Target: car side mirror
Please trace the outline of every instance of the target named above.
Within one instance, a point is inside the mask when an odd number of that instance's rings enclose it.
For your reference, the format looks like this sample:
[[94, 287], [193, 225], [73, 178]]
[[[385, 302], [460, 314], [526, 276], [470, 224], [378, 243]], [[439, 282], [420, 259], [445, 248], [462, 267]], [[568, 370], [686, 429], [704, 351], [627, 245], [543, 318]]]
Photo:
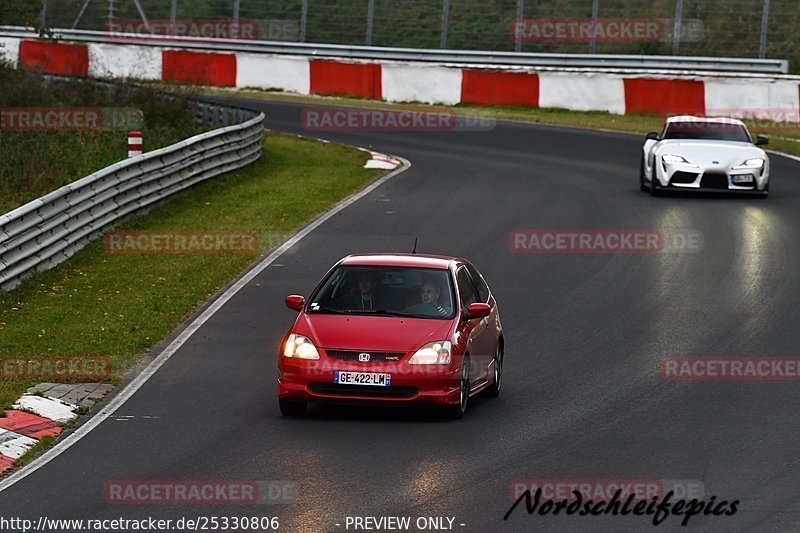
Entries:
[[298, 295], [290, 295], [285, 298], [285, 304], [288, 308], [299, 312], [302, 310], [305, 303], [305, 297]]
[[758, 145], [766, 145], [769, 143], [769, 139], [767, 136], [763, 135], [757, 135], [756, 141], [755, 144]]
[[648, 132], [646, 135], [646, 140], [659, 140], [659, 132]]
[[466, 317], [467, 320], [483, 318], [489, 315], [491, 311], [491, 309], [489, 305], [485, 303], [473, 303], [469, 305], [467, 310]]

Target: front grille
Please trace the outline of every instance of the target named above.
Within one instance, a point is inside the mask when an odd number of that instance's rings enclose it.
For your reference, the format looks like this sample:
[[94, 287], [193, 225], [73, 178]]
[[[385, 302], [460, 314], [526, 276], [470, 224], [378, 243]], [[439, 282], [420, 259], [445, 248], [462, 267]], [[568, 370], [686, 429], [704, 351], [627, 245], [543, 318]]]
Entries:
[[406, 386], [393, 386], [387, 387], [371, 386], [349, 385], [343, 385], [325, 382], [312, 382], [309, 386], [311, 391], [320, 394], [350, 396], [358, 396], [380, 398], [410, 398], [417, 394], [418, 390], [416, 387]]
[[[405, 354], [402, 352], [376, 352], [363, 350], [359, 351], [351, 350], [326, 350], [327, 355], [334, 359], [350, 362], [361, 362], [362, 364], [379, 363], [392, 362], [399, 361]], [[359, 355], [369, 353], [369, 361], [360, 361]]]
[[701, 183], [701, 187], [705, 188], [716, 189], [728, 189], [728, 175], [721, 173], [705, 173], [702, 178]]
[[670, 180], [670, 184], [674, 184], [677, 183], [682, 184], [693, 183], [696, 179], [698, 174], [689, 172], [680, 171], [676, 171], [672, 176]]

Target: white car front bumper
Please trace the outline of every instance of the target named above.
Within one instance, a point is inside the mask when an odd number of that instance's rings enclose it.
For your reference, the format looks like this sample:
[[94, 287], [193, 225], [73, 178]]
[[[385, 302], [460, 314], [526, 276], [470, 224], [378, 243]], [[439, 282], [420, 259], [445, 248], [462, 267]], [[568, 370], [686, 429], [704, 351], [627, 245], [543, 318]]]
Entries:
[[[701, 168], [696, 165], [681, 163], [671, 164], [665, 163], [661, 158], [657, 158], [655, 165], [655, 177], [660, 187], [668, 189], [682, 189], [717, 192], [725, 191], [734, 192], [764, 192], [768, 190], [769, 174], [769, 169], [767, 161], [761, 168], [749, 169], [733, 169], [729, 167], [713, 167]], [[745, 176], [752, 176], [752, 180], [748, 182], [740, 180]]]

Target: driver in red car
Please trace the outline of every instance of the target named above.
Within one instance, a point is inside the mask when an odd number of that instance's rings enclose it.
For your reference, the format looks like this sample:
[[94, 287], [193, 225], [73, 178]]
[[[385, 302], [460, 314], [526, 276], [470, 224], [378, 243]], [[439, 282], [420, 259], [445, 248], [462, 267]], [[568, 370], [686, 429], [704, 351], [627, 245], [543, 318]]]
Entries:
[[437, 284], [431, 280], [427, 280], [423, 282], [420, 291], [420, 295], [421, 303], [415, 304], [405, 310], [412, 313], [417, 313], [428, 314], [437, 313], [441, 315], [447, 315], [448, 311], [443, 306], [439, 300], [441, 292]]

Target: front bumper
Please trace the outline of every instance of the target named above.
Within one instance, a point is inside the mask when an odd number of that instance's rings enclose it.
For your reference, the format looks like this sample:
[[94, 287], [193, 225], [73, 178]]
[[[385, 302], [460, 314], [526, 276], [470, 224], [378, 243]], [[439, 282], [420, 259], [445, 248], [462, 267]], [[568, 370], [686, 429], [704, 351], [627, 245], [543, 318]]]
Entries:
[[[734, 170], [730, 168], [700, 168], [696, 166], [680, 164], [666, 164], [658, 162], [656, 172], [656, 178], [660, 187], [669, 190], [680, 190], [716, 193], [742, 193], [746, 194], [763, 193], [768, 192], [769, 174], [766, 165], [759, 169], [746, 169]], [[752, 176], [750, 183], [738, 181], [742, 176]]]
[[[405, 357], [400, 361], [389, 363], [360, 363], [339, 361], [329, 358], [321, 351], [320, 360], [293, 359], [280, 356], [278, 386], [279, 398], [321, 403], [388, 404], [392, 405], [415, 404], [442, 405], [457, 405], [459, 400], [460, 367], [452, 363], [448, 365], [409, 365]], [[387, 373], [391, 375], [391, 386], [359, 385], [338, 385], [334, 383], [334, 375], [336, 371]]]

